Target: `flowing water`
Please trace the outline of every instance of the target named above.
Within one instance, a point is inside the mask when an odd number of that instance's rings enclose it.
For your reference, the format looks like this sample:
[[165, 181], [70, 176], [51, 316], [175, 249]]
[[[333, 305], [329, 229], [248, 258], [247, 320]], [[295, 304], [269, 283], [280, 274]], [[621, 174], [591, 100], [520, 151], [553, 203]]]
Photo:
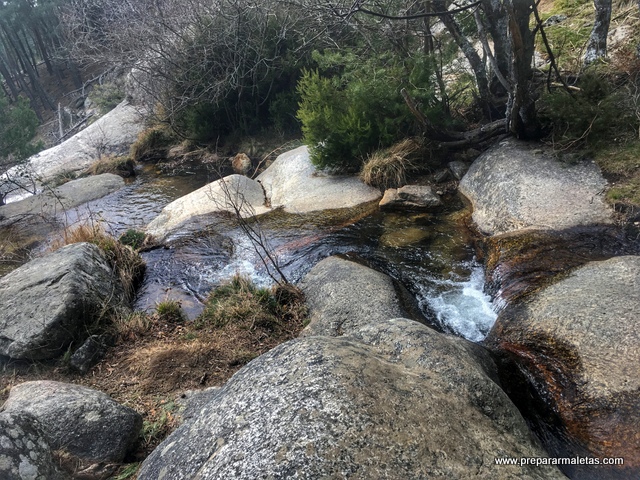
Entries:
[[[465, 226], [463, 204], [455, 197], [449, 200], [447, 210], [438, 214], [385, 213], [377, 211], [370, 215], [352, 211], [351, 217], [364, 217], [354, 222], [345, 222], [344, 216], [325, 212], [319, 215], [298, 216], [275, 212], [260, 218], [260, 226], [288, 280], [296, 282], [320, 260], [330, 255], [341, 254], [356, 258], [388, 274], [405, 286], [415, 298], [424, 316], [439, 329], [477, 342], [484, 338], [496, 318], [489, 297], [483, 293], [484, 280], [482, 267], [475, 262]], [[203, 303], [212, 288], [236, 274], [249, 275], [258, 285], [270, 285], [273, 280], [253, 245], [239, 229], [212, 216], [204, 230], [175, 236], [169, 248], [161, 248], [142, 253], [147, 265], [147, 271], [136, 302], [136, 308], [150, 310], [160, 301], [170, 298], [180, 300], [189, 318], [194, 318], [203, 309]], [[174, 175], [159, 174], [152, 165], [141, 169], [133, 181], [119, 191], [66, 213], [63, 223], [68, 226], [86, 222], [101, 222], [110, 233], [117, 236], [129, 229], [142, 230], [169, 202], [198, 188], [212, 180], [206, 169], [195, 166], [189, 171]]]

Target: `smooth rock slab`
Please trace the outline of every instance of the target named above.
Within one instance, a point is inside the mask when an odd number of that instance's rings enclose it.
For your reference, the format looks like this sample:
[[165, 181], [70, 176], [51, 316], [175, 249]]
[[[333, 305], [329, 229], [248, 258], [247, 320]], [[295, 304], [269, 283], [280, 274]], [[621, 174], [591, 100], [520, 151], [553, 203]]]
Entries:
[[10, 273], [0, 279], [0, 354], [16, 359], [39, 360], [53, 358], [63, 353], [71, 342], [86, 335], [87, 327], [95, 322], [104, 308], [122, 308], [124, 296], [123, 287], [101, 250], [97, 246], [87, 243], [78, 243], [69, 245], [43, 257], [35, 259]]
[[317, 170], [311, 162], [307, 146], [303, 146], [280, 155], [257, 179], [262, 185], [272, 208], [283, 207], [286, 212], [300, 214], [323, 210], [351, 208], [377, 200], [382, 196], [378, 189], [365, 185], [359, 178], [352, 176], [339, 176], [329, 175]]
[[189, 194], [179, 198], [167, 205], [157, 217], [147, 226], [146, 233], [151, 235], [157, 242], [162, 242], [172, 233], [191, 220], [199, 216], [223, 212], [234, 213], [234, 206], [239, 208], [241, 216], [245, 218], [265, 213], [271, 210], [265, 205], [266, 201], [262, 187], [259, 183], [245, 176], [234, 174], [211, 183]]
[[483, 370], [492, 362], [481, 349], [463, 340], [446, 336], [410, 320], [398, 319], [366, 328], [350, 337], [308, 337], [287, 342], [246, 365], [203, 407], [198, 416], [188, 420], [164, 441], [144, 462], [138, 478], [142, 480], [222, 479], [315, 478], [406, 479], [431, 478], [464, 479], [554, 479], [563, 477], [555, 468], [528, 466], [495, 466], [494, 457], [546, 456], [531, 436], [523, 419], [505, 394]]
[[21, 171], [25, 171], [40, 182], [46, 182], [61, 174], [83, 171], [103, 154], [125, 154], [144, 127], [140, 113], [136, 107], [124, 101], [92, 124], [60, 144], [37, 154], [29, 159], [25, 168], [17, 167], [8, 171], [9, 175], [13, 178], [19, 176]]
[[534, 294], [527, 301], [508, 306], [499, 316], [486, 341], [489, 346], [501, 352], [510, 354], [533, 379], [541, 394], [550, 402], [565, 424], [569, 433], [580, 444], [585, 445], [596, 457], [625, 457], [624, 468], [633, 468], [640, 472], [640, 256], [623, 256], [582, 266], [560, 281]]
[[51, 217], [81, 205], [90, 201], [98, 199], [118, 190], [124, 186], [124, 180], [120, 176], [108, 173], [104, 174], [73, 180], [51, 190], [45, 190], [41, 193], [0, 207], [0, 225], [19, 220], [26, 216]]
[[64, 478], [54, 463], [50, 446], [45, 438], [43, 430], [35, 418], [22, 412], [0, 412], [0, 479], [5, 480], [60, 480]]
[[28, 414], [37, 419], [43, 430], [45, 437], [54, 449], [61, 449], [85, 462], [121, 462], [127, 453], [136, 444], [142, 424], [142, 417], [130, 408], [120, 405], [104, 393], [83, 386], [51, 381], [34, 381], [17, 385], [11, 389], [9, 397], [4, 406], [4, 412], [21, 415]]
[[303, 332], [303, 335], [319, 335], [338, 336], [350, 333], [367, 324], [381, 322], [394, 318], [407, 316], [390, 277], [358, 263], [337, 257], [329, 257], [321, 261], [308, 272], [299, 285], [304, 292], [309, 311], [310, 322]]
[[582, 162], [572, 165], [560, 162], [553, 157], [550, 150], [541, 148], [539, 144], [530, 144], [512, 139], [500, 143], [485, 153], [475, 161], [461, 181], [459, 187], [460, 192], [470, 200], [473, 206], [472, 218], [481, 232], [490, 236], [528, 228], [532, 229], [559, 230], [579, 226], [599, 224], [609, 224], [613, 222], [613, 211], [604, 203], [604, 194], [607, 184], [594, 162]]

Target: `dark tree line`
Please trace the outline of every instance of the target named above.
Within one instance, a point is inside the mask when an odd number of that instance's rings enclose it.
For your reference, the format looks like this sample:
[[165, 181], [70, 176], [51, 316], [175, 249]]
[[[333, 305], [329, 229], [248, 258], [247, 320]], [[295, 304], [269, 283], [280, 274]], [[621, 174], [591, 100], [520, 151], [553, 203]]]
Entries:
[[62, 6], [60, 0], [5, 0], [0, 3], [0, 83], [4, 96], [14, 103], [21, 96], [26, 96], [35, 110], [54, 110], [56, 106], [43, 87], [40, 75], [43, 63], [48, 74], [61, 81], [69, 74], [73, 75], [75, 83], [79, 85], [80, 79], [78, 71], [69, 60], [61, 35], [60, 14]]

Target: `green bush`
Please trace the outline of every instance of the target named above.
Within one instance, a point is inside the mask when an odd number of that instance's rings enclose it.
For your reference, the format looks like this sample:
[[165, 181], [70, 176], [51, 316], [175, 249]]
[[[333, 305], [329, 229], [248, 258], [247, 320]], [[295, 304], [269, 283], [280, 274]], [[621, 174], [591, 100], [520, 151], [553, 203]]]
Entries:
[[41, 150], [43, 146], [42, 142], [33, 142], [39, 123], [38, 119], [34, 111], [30, 107], [28, 101], [22, 98], [12, 104], [0, 93], [0, 142], [0, 160], [11, 160], [18, 161], [27, 158]]
[[413, 98], [422, 103], [423, 110], [430, 116], [440, 114], [442, 110], [429, 83], [431, 63], [425, 58], [418, 57], [402, 63], [395, 60], [393, 56], [380, 56], [375, 59], [361, 60], [354, 54], [329, 54], [321, 55], [316, 53], [314, 57], [320, 66], [317, 70], [306, 70], [298, 84], [298, 92], [301, 98], [298, 116], [301, 122], [305, 141], [310, 147], [313, 162], [317, 167], [343, 171], [358, 171], [367, 155], [377, 149], [388, 147], [396, 141], [413, 133], [415, 128], [413, 116], [405, 104], [400, 91], [404, 87], [409, 91]]
[[596, 72], [589, 72], [581, 77], [577, 85], [579, 89], [570, 93], [564, 90], [558, 89], [542, 97], [539, 112], [541, 123], [548, 132], [553, 144], [562, 149], [578, 148], [593, 150], [611, 143], [615, 140], [637, 132], [638, 124], [631, 106], [631, 101], [625, 92], [615, 89], [613, 82]]

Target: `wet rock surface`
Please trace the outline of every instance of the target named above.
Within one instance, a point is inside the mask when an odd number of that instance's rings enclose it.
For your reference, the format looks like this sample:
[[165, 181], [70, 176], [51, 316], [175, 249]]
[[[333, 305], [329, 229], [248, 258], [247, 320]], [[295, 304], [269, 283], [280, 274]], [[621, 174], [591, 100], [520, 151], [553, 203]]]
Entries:
[[580, 226], [600, 224], [611, 224], [613, 211], [604, 202], [604, 192], [607, 184], [595, 163], [586, 161], [575, 164], [562, 163], [553, 157], [551, 151], [538, 145], [510, 139], [501, 142], [486, 152], [475, 161], [461, 181], [459, 187], [460, 192], [471, 201], [473, 208], [472, 219], [481, 232], [488, 235], [496, 235], [524, 229], [560, 230]]
[[0, 279], [0, 303], [3, 307], [0, 311], [0, 354], [11, 358], [37, 360], [53, 358], [63, 353], [69, 344], [85, 335], [88, 327], [94, 323], [105, 308], [125, 309], [123, 287], [100, 249], [93, 244], [78, 243], [69, 245], [43, 257], [31, 261]]
[[162, 443], [143, 464], [139, 479], [233, 478], [238, 479], [275, 478], [430, 478], [541, 479], [564, 478], [555, 468], [528, 466], [495, 466], [495, 456], [545, 456], [544, 452], [530, 435], [523, 418], [484, 368], [491, 369], [491, 361], [481, 348], [460, 339], [443, 335], [411, 320], [396, 319], [367, 326], [342, 337], [308, 337], [287, 342], [245, 366], [194, 417], [189, 419]]
[[[625, 463], [620, 478], [636, 478], [640, 470], [640, 375], [637, 367], [640, 363], [640, 324], [637, 319], [640, 308], [640, 256], [622, 256], [603, 261], [589, 263], [577, 269], [558, 282], [532, 295], [528, 299], [509, 306], [501, 313], [486, 342], [489, 346], [512, 359], [527, 372], [534, 386], [559, 415], [568, 433], [578, 445], [582, 445], [596, 457], [624, 457]], [[583, 478], [610, 478], [603, 475]]]
[[117, 403], [104, 393], [82, 386], [50, 381], [33, 381], [14, 386], [3, 408], [5, 413], [20, 415], [29, 415], [35, 418], [41, 426], [45, 438], [54, 449], [60, 449], [84, 462], [121, 462], [137, 440], [142, 424], [142, 417], [133, 410]]

